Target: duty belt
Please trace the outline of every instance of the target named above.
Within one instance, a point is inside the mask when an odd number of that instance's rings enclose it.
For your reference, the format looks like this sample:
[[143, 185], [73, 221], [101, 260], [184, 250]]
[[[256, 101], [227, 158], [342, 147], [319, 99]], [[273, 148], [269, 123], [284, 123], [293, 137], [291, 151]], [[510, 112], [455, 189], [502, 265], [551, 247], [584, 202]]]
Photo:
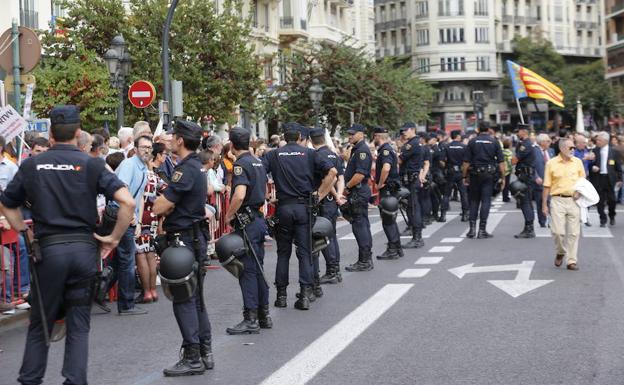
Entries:
[[86, 233], [71, 233], [69, 234], [64, 234], [52, 235], [46, 236], [38, 240], [40, 247], [45, 247], [58, 244], [82, 242], [83, 243], [91, 243], [97, 245], [96, 241], [92, 234]]
[[[193, 226], [196, 224], [192, 224], [189, 228], [177, 230], [172, 230], [166, 231], [166, 237], [168, 241], [174, 240], [178, 237], [183, 236], [190, 237], [194, 237], [194, 233]], [[198, 226], [198, 230], [207, 229], [207, 225], [206, 221], [200, 221], [196, 222], [197, 226]]]

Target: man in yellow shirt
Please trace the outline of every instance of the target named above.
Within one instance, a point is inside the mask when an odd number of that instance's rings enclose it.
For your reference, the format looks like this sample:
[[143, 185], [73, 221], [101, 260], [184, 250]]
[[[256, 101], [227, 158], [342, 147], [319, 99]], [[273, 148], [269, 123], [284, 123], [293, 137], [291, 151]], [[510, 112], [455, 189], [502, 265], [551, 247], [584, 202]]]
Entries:
[[580, 234], [580, 207], [575, 203], [580, 195], [574, 188], [577, 181], [585, 176], [584, 167], [582, 161], [574, 156], [575, 145], [571, 139], [559, 140], [559, 155], [549, 160], [546, 165], [544, 175], [542, 209], [545, 216], [549, 215], [548, 198], [550, 196], [551, 231], [555, 242], [556, 250], [555, 266], [560, 267], [564, 259], [567, 255], [567, 269], [572, 270], [578, 270], [577, 261], [578, 242]]

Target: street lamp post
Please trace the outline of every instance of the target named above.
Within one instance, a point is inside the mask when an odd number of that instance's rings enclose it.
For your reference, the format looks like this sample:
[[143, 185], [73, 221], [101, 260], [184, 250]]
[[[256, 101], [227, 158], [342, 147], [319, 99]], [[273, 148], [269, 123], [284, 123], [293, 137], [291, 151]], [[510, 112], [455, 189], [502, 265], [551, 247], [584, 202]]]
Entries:
[[122, 127], [124, 122], [124, 92], [126, 80], [130, 70], [131, 62], [131, 58], [127, 49], [127, 45], [122, 35], [115, 36], [111, 42], [111, 46], [104, 55], [104, 59], [107, 65], [110, 77], [111, 86], [118, 89], [117, 126], [118, 129]]
[[308, 90], [310, 99], [312, 103], [313, 107], [315, 111], [315, 127], [320, 127], [320, 107], [323, 96], [324, 91], [318, 79], [314, 78], [312, 84]]

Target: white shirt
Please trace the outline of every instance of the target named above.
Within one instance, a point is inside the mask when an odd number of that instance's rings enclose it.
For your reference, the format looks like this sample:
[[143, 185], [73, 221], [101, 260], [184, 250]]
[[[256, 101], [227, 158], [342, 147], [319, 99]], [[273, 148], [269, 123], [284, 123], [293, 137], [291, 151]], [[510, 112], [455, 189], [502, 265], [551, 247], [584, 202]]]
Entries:
[[601, 163], [600, 166], [600, 174], [606, 174], [608, 173], [607, 168], [608, 156], [609, 150], [609, 146], [605, 144], [600, 150]]
[[0, 191], [5, 190], [7, 186], [16, 174], [18, 170], [18, 166], [7, 158], [3, 158], [0, 161]]

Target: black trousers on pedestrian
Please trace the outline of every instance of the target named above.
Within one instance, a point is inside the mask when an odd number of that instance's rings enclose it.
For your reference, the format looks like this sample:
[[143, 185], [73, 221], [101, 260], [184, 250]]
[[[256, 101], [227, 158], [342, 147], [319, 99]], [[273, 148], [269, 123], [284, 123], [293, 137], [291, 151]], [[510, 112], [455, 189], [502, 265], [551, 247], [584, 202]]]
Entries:
[[605, 203], [608, 207], [608, 215], [611, 220], [616, 217], [616, 211], [615, 186], [611, 184], [608, 174], [601, 174], [596, 177], [596, 182], [597, 182], [595, 186], [600, 198], [600, 199], [597, 205], [597, 210], [599, 214], [601, 224], [607, 222], [607, 216], [605, 212]]
[[547, 218], [544, 214], [542, 210], [543, 198], [542, 200], [543, 188], [542, 186], [537, 186], [539, 187], [534, 186], [533, 189], [532, 193], [534, 201], [535, 201], [538, 220], [540, 226], [545, 226]]
[[[256, 217], [251, 223], [246, 226], [245, 231], [258, 260], [257, 262], [250, 250], [239, 259], [243, 263], [244, 268], [239, 278], [239, 283], [242, 294], [244, 307], [248, 309], [255, 309], [269, 304], [269, 288], [264, 279], [261, 268], [258, 265], [258, 261], [263, 267], [264, 255], [264, 241], [267, 228], [264, 218], [260, 217]], [[237, 229], [236, 233], [243, 237], [243, 232]]]
[[354, 196], [350, 197], [352, 205], [353, 212], [351, 224], [352, 226], [352, 230], [357, 242], [359, 251], [357, 255], [362, 256], [369, 255], [372, 251], [372, 237], [368, 215], [368, 203], [371, 196], [371, 192], [370, 187], [366, 184], [361, 184], [359, 189], [351, 191]]
[[334, 235], [329, 238], [330, 243], [322, 252], [327, 266], [339, 266], [340, 262], [340, 252], [336, 232], [336, 226], [338, 215], [338, 207], [335, 201], [325, 198], [321, 205], [321, 216], [329, 219], [332, 224], [334, 231]]
[[275, 283], [278, 288], [283, 287], [287, 287], [289, 283], [289, 263], [292, 252], [293, 242], [296, 246], [295, 251], [298, 259], [299, 271], [299, 282], [302, 287], [310, 287], [313, 285], [314, 273], [311, 257], [309, 229], [309, 217], [308, 208], [303, 203], [293, 203], [291, 204], [278, 204], [277, 214], [279, 221], [277, 232], [275, 236], [277, 244], [277, 262]]
[[[66, 331], [64, 360], [62, 374], [66, 379], [63, 384], [82, 385], [87, 384], [88, 341], [90, 328], [91, 288], [88, 283], [94, 279], [97, 271], [97, 258], [98, 250], [95, 242], [70, 242], [50, 245], [42, 248], [43, 261], [36, 265], [31, 274], [37, 274], [48, 328], [51, 331], [56, 319], [61, 318], [64, 312]], [[23, 384], [41, 384], [44, 376], [47, 364], [48, 348], [45, 343], [42, 319], [41, 319], [39, 298], [33, 294], [30, 319], [22, 365], [20, 369], [18, 381]]]
[[463, 182], [462, 172], [452, 172], [447, 175], [447, 182], [445, 186], [444, 193], [443, 202], [442, 206], [444, 211], [448, 211], [450, 207], [450, 199], [454, 186], [459, 191], [460, 197], [462, 213], [468, 212], [469, 208], [468, 200], [468, 196], [466, 187]]
[[487, 222], [491, 205], [492, 195], [495, 181], [494, 179], [494, 175], [486, 172], [470, 174], [469, 198], [470, 208], [469, 219], [471, 222], [476, 221], [479, 216], [480, 222]]
[[[181, 333], [183, 340], [182, 346], [195, 345], [202, 343], [207, 343], [211, 341], [211, 327], [206, 308], [202, 306], [200, 297], [199, 286], [193, 295], [189, 300], [178, 303], [173, 303], [173, 311]], [[206, 256], [207, 236], [202, 232], [199, 236], [200, 253], [201, 257]], [[180, 238], [184, 245], [192, 250], [193, 246], [193, 240], [191, 236], [183, 234]], [[205, 274], [202, 273], [201, 278], [203, 280]]]

